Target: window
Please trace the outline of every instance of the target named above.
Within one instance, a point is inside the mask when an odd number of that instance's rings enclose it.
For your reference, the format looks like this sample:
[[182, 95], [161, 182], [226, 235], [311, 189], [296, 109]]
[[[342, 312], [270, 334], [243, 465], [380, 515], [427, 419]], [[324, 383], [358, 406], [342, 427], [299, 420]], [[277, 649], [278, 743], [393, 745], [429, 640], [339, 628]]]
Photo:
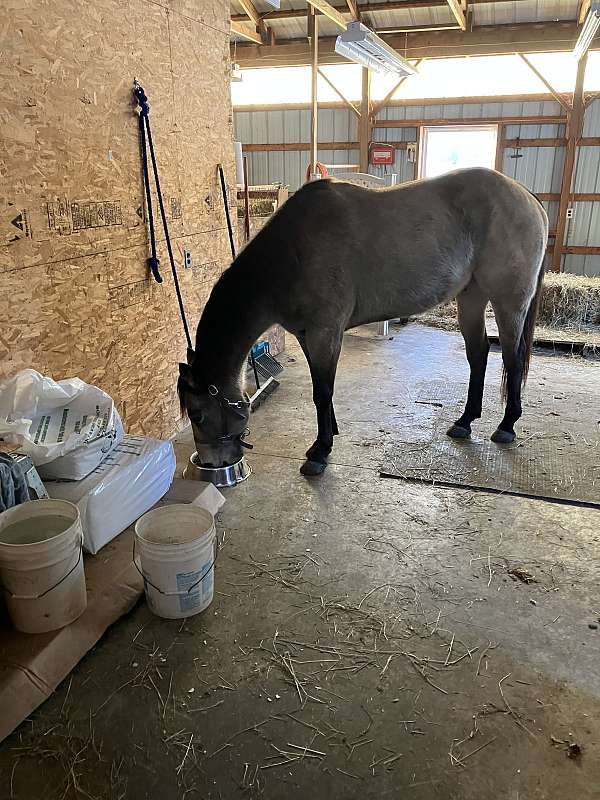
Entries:
[[459, 168], [476, 167], [485, 167], [494, 168], [498, 130], [496, 125], [463, 125], [459, 126], [431, 126], [421, 128], [419, 177], [434, 177]]

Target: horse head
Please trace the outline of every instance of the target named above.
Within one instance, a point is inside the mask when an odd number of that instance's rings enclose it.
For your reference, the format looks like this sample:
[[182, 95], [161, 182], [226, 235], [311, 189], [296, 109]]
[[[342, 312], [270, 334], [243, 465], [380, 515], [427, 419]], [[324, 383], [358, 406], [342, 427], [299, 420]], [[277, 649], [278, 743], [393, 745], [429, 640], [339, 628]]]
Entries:
[[191, 424], [199, 463], [203, 466], [216, 468], [231, 465], [241, 460], [244, 447], [250, 447], [244, 442], [250, 411], [250, 399], [238, 390], [224, 392], [222, 387], [203, 381], [189, 364], [180, 363], [177, 388], [180, 400], [182, 415], [187, 416]]

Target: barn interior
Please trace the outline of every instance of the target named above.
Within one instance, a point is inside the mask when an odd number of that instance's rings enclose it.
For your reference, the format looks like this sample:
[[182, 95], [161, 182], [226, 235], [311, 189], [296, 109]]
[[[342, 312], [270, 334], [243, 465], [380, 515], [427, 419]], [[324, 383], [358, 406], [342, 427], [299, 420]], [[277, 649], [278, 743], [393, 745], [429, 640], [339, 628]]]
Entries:
[[[0, 532], [0, 797], [12, 798], [326, 798], [598, 798], [600, 794], [600, 510], [600, 6], [593, 0], [336, 0], [107, 0], [83, 5], [67, 0], [19, 0], [6, 6], [0, 37], [0, 150], [2, 245], [0, 260], [0, 475], [2, 482]], [[311, 377], [300, 344], [277, 324], [262, 332], [243, 365], [253, 404], [244, 463], [217, 478], [192, 460], [197, 446], [176, 390], [180, 371], [212, 289], [234, 258], [305, 183], [330, 177], [379, 190], [464, 167], [489, 167], [523, 184], [547, 210], [549, 231], [533, 353], [517, 438], [502, 448], [488, 440], [502, 413], [500, 335], [491, 309], [485, 318], [491, 347], [482, 413], [467, 442], [444, 435], [463, 408], [470, 372], [453, 302], [411, 318], [384, 319], [346, 332], [334, 389], [339, 432], [325, 472], [309, 479], [298, 473], [316, 428]], [[35, 576], [15, 563], [38, 539], [10, 541], [5, 532], [22, 511], [46, 503], [67, 503], [77, 517], [67, 560], [37, 563]], [[157, 588], [189, 514], [209, 519], [210, 558], [173, 589]], [[93, 453], [91, 434], [69, 454], [63, 446], [66, 411], [85, 397], [110, 446]], [[152, 575], [143, 521], [158, 512], [171, 538]], [[340, 44], [354, 30], [365, 45], [352, 59]], [[40, 445], [60, 414], [53, 461]]]

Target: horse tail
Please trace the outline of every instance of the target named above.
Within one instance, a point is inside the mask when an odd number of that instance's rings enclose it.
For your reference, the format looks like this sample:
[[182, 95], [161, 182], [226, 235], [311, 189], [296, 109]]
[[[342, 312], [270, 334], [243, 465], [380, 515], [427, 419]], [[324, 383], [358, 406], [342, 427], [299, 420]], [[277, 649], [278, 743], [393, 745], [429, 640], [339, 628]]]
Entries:
[[[535, 326], [540, 304], [544, 274], [544, 259], [542, 259], [538, 274], [535, 292], [530, 302], [524, 321], [522, 330], [519, 341], [517, 353], [517, 357], [522, 369], [522, 386], [526, 383], [529, 370], [530, 361], [533, 344]], [[502, 382], [501, 390], [503, 399], [506, 401], [507, 397], [507, 371], [503, 365]]]

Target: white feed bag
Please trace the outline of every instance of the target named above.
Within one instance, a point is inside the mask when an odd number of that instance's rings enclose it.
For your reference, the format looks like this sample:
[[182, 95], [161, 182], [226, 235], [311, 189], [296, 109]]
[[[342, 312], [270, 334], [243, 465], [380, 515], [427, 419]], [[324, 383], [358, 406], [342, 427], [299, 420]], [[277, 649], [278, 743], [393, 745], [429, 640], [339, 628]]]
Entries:
[[126, 435], [123, 440], [91, 474], [81, 481], [73, 482], [47, 482], [46, 487], [50, 497], [68, 500], [79, 507], [84, 535], [83, 547], [88, 552], [94, 554], [148, 510], [166, 494], [173, 480], [176, 462], [172, 443], [143, 437]]
[[29, 455], [43, 478], [80, 480], [90, 473], [123, 438], [124, 432], [120, 417], [110, 396], [100, 389], [77, 378], [58, 381], [27, 368], [0, 384], [0, 439], [18, 446], [19, 451]]

